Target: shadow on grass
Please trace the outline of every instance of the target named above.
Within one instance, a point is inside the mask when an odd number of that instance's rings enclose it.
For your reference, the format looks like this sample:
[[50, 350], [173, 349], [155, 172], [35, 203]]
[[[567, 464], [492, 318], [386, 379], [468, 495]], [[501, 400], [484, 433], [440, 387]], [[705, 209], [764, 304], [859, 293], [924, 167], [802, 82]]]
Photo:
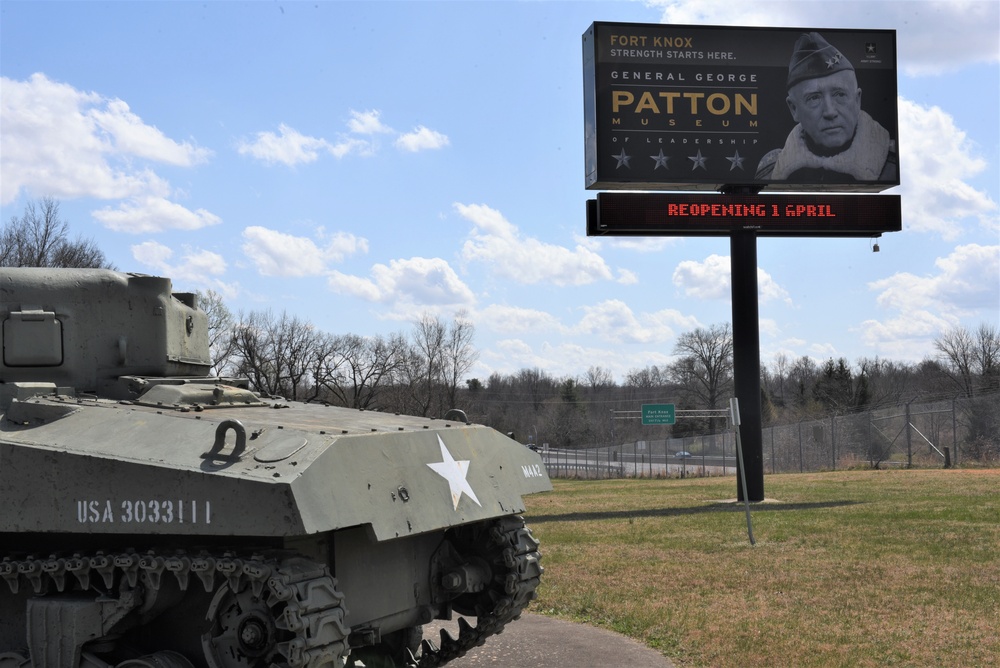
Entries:
[[[548, 522], [569, 522], [611, 519], [624, 519], [646, 517], [668, 517], [720, 512], [745, 512], [745, 506], [742, 502], [730, 501], [717, 501], [703, 506], [675, 508], [660, 508], [614, 511], [568, 513], [560, 514], [538, 515], [526, 514], [529, 524]], [[751, 503], [751, 511], [755, 513], [776, 511], [807, 510], [843, 507], [855, 505], [862, 503], [857, 501], [831, 501], [811, 503], [787, 503], [773, 502]]]

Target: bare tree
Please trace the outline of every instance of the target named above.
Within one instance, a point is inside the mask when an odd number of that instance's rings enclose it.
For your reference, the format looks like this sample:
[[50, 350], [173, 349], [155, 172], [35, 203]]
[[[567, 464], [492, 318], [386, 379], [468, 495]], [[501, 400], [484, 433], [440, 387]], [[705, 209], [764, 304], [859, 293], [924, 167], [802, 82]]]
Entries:
[[778, 406], [784, 407], [786, 403], [786, 388], [788, 377], [790, 362], [787, 355], [782, 352], [775, 354], [772, 367], [762, 369], [762, 384], [774, 403]]
[[723, 405], [725, 399], [733, 394], [733, 341], [730, 325], [726, 323], [721, 325], [714, 325], [708, 329], [700, 328], [681, 335], [674, 346], [674, 354], [679, 356], [678, 360], [669, 366], [672, 380], [679, 385], [692, 403], [704, 408], [717, 408]]
[[948, 331], [935, 340], [934, 344], [939, 353], [939, 357], [945, 365], [947, 375], [958, 387], [965, 396], [972, 397], [985, 390], [995, 390], [1000, 373], [1000, 334], [996, 327], [983, 323], [975, 333], [961, 326]]
[[447, 404], [445, 408], [457, 408], [457, 392], [462, 380], [478, 359], [478, 353], [473, 346], [475, 328], [472, 322], [468, 319], [466, 311], [461, 310], [456, 315], [448, 328], [443, 353], [443, 375], [447, 397]]
[[221, 295], [213, 290], [203, 292], [197, 291], [198, 305], [206, 314], [208, 322], [208, 331], [210, 352], [214, 370], [217, 375], [225, 375], [229, 367], [235, 350], [234, 325], [234, 319], [231, 312], [225, 304]]
[[870, 397], [870, 405], [874, 407], [905, 403], [907, 394], [912, 396], [913, 392], [912, 388], [914, 372], [913, 368], [905, 363], [877, 358], [863, 358], [858, 361], [860, 375], [868, 379], [868, 386]]
[[987, 394], [1000, 388], [1000, 334], [996, 327], [982, 323], [975, 333], [963, 327], [957, 327], [947, 332], [935, 341], [945, 375], [955, 384], [966, 398], [963, 419], [967, 424], [969, 444], [975, 457], [985, 457], [1000, 450], [1000, 417], [997, 412], [995, 401], [990, 400]]
[[405, 377], [411, 391], [411, 395], [417, 414], [424, 416], [428, 415], [438, 393], [435, 392], [436, 386], [440, 383], [444, 366], [444, 354], [447, 326], [440, 318], [425, 313], [414, 325], [411, 338], [412, 344], [410, 352], [404, 364]]
[[92, 240], [78, 239], [72, 242], [68, 240], [68, 224], [59, 216], [59, 202], [46, 196], [37, 202], [29, 202], [22, 217], [12, 217], [0, 234], [0, 266], [11, 267], [101, 268], [114, 269], [107, 261], [104, 254]]
[[810, 357], [804, 355], [791, 364], [788, 374], [788, 382], [792, 391], [792, 404], [799, 409], [808, 410], [812, 399], [810, 391], [819, 374], [819, 368]]
[[352, 334], [338, 336], [326, 335], [319, 340], [313, 360], [313, 372], [317, 385], [323, 387], [340, 405], [362, 409], [370, 408], [377, 405], [382, 392], [391, 381], [403, 358], [407, 345], [403, 335], [395, 334], [388, 337], [377, 336], [367, 338]]
[[585, 384], [592, 390], [596, 390], [602, 388], [614, 387], [614, 381], [612, 372], [604, 367], [591, 365], [588, 369], [585, 375]]
[[301, 393], [308, 391], [312, 384], [308, 374], [312, 366], [318, 334], [311, 324], [283, 313], [277, 319], [270, 311], [262, 312], [254, 311], [245, 316], [241, 314], [235, 327], [233, 341], [234, 351], [239, 357], [238, 371], [242, 375], [246, 375], [256, 390], [268, 396], [285, 396], [296, 400]]
[[[678, 386], [684, 404], [690, 407], [711, 409], [720, 408], [733, 393], [733, 340], [730, 325], [726, 323], [721, 325], [714, 325], [708, 329], [700, 328], [681, 335], [674, 346], [674, 353], [679, 358], [668, 367], [671, 378]], [[708, 421], [709, 431], [714, 430], [714, 418]]]

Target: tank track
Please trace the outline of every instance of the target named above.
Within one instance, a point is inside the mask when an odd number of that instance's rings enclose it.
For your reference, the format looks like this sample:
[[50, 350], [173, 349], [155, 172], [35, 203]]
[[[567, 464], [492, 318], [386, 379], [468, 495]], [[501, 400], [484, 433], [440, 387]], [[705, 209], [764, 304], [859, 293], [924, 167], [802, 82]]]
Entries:
[[[326, 567], [300, 557], [277, 558], [256, 554], [246, 558], [227, 552], [222, 554], [148, 551], [143, 553], [129, 550], [122, 552], [75, 553], [69, 557], [53, 555], [46, 558], [5, 556], [0, 563], [0, 576], [15, 595], [25, 586], [37, 594], [90, 589], [94, 584], [111, 592], [117, 583], [126, 582], [133, 590], [139, 582], [148, 589], [157, 590], [165, 573], [172, 575], [183, 592], [197, 580], [209, 594], [224, 584], [237, 593], [249, 587], [256, 597], [266, 592], [286, 604], [275, 626], [294, 634], [294, 638], [280, 646], [288, 668], [342, 668], [348, 655], [348, 629], [344, 624], [343, 597]], [[405, 668], [436, 668], [460, 657], [502, 631], [507, 624], [516, 620], [535, 597], [541, 574], [539, 546], [521, 517], [507, 516], [486, 525], [463, 529], [476, 535], [466, 537], [466, 543], [479, 546], [478, 556], [491, 564], [493, 577], [487, 588], [456, 605], [458, 613], [476, 617], [475, 627], [460, 616], [457, 639], [446, 630], [440, 631], [440, 646], [425, 639], [416, 654], [410, 653]]]
[[285, 552], [277, 556], [254, 554], [245, 559], [229, 551], [219, 555], [204, 552], [194, 555], [179, 552], [161, 553], [151, 550], [141, 554], [130, 550], [116, 553], [95, 552], [91, 555], [76, 553], [69, 557], [52, 556], [42, 559], [31, 556], [19, 559], [9, 556], [0, 561], [0, 575], [12, 593], [17, 594], [23, 585], [30, 586], [36, 595], [56, 592], [89, 590], [94, 584], [112, 592], [117, 583], [127, 582], [133, 591], [139, 582], [149, 590], [158, 590], [164, 573], [172, 574], [183, 592], [197, 579], [208, 594], [225, 584], [234, 593], [249, 587], [255, 596], [265, 595], [284, 604], [280, 617], [274, 621], [276, 627], [293, 635], [292, 639], [278, 643], [278, 650], [288, 668], [341, 668], [348, 651], [343, 598], [326, 566]]
[[445, 628], [440, 631], [440, 647], [427, 639], [422, 642], [418, 656], [412, 656], [406, 668], [435, 668], [462, 656], [472, 649], [482, 645], [491, 636], [501, 633], [507, 624], [519, 618], [523, 610], [537, 596], [536, 592], [543, 569], [540, 564], [539, 543], [534, 538], [521, 517], [509, 516], [498, 519], [484, 530], [489, 543], [480, 555], [493, 566], [493, 579], [487, 589], [476, 595], [469, 607], [457, 608], [458, 612], [476, 616], [478, 623], [474, 627], [463, 617], [458, 618], [459, 636], [455, 639]]

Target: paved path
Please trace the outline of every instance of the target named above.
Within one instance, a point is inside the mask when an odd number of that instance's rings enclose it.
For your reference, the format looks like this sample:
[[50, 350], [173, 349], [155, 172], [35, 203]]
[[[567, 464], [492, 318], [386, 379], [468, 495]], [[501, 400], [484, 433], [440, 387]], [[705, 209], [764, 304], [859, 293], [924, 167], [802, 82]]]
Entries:
[[[517, 668], [523, 666], [540, 668], [673, 668], [673, 664], [658, 652], [622, 635], [583, 624], [578, 624], [526, 612], [519, 620], [507, 625], [503, 633], [489, 638], [483, 646], [474, 649], [461, 658], [447, 664], [447, 668]], [[452, 622], [440, 622], [424, 626], [424, 636], [438, 641], [440, 627], [456, 628]]]

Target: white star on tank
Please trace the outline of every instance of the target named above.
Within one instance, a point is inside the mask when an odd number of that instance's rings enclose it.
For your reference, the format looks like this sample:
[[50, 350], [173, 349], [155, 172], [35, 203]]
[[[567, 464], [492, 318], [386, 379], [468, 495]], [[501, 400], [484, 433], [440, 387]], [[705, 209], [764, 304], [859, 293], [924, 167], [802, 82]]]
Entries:
[[426, 464], [448, 482], [455, 510], [457, 510], [461, 495], [465, 494], [480, 507], [481, 505], [474, 491], [466, 478], [470, 464], [470, 460], [455, 460], [439, 436], [438, 437], [443, 462]]

